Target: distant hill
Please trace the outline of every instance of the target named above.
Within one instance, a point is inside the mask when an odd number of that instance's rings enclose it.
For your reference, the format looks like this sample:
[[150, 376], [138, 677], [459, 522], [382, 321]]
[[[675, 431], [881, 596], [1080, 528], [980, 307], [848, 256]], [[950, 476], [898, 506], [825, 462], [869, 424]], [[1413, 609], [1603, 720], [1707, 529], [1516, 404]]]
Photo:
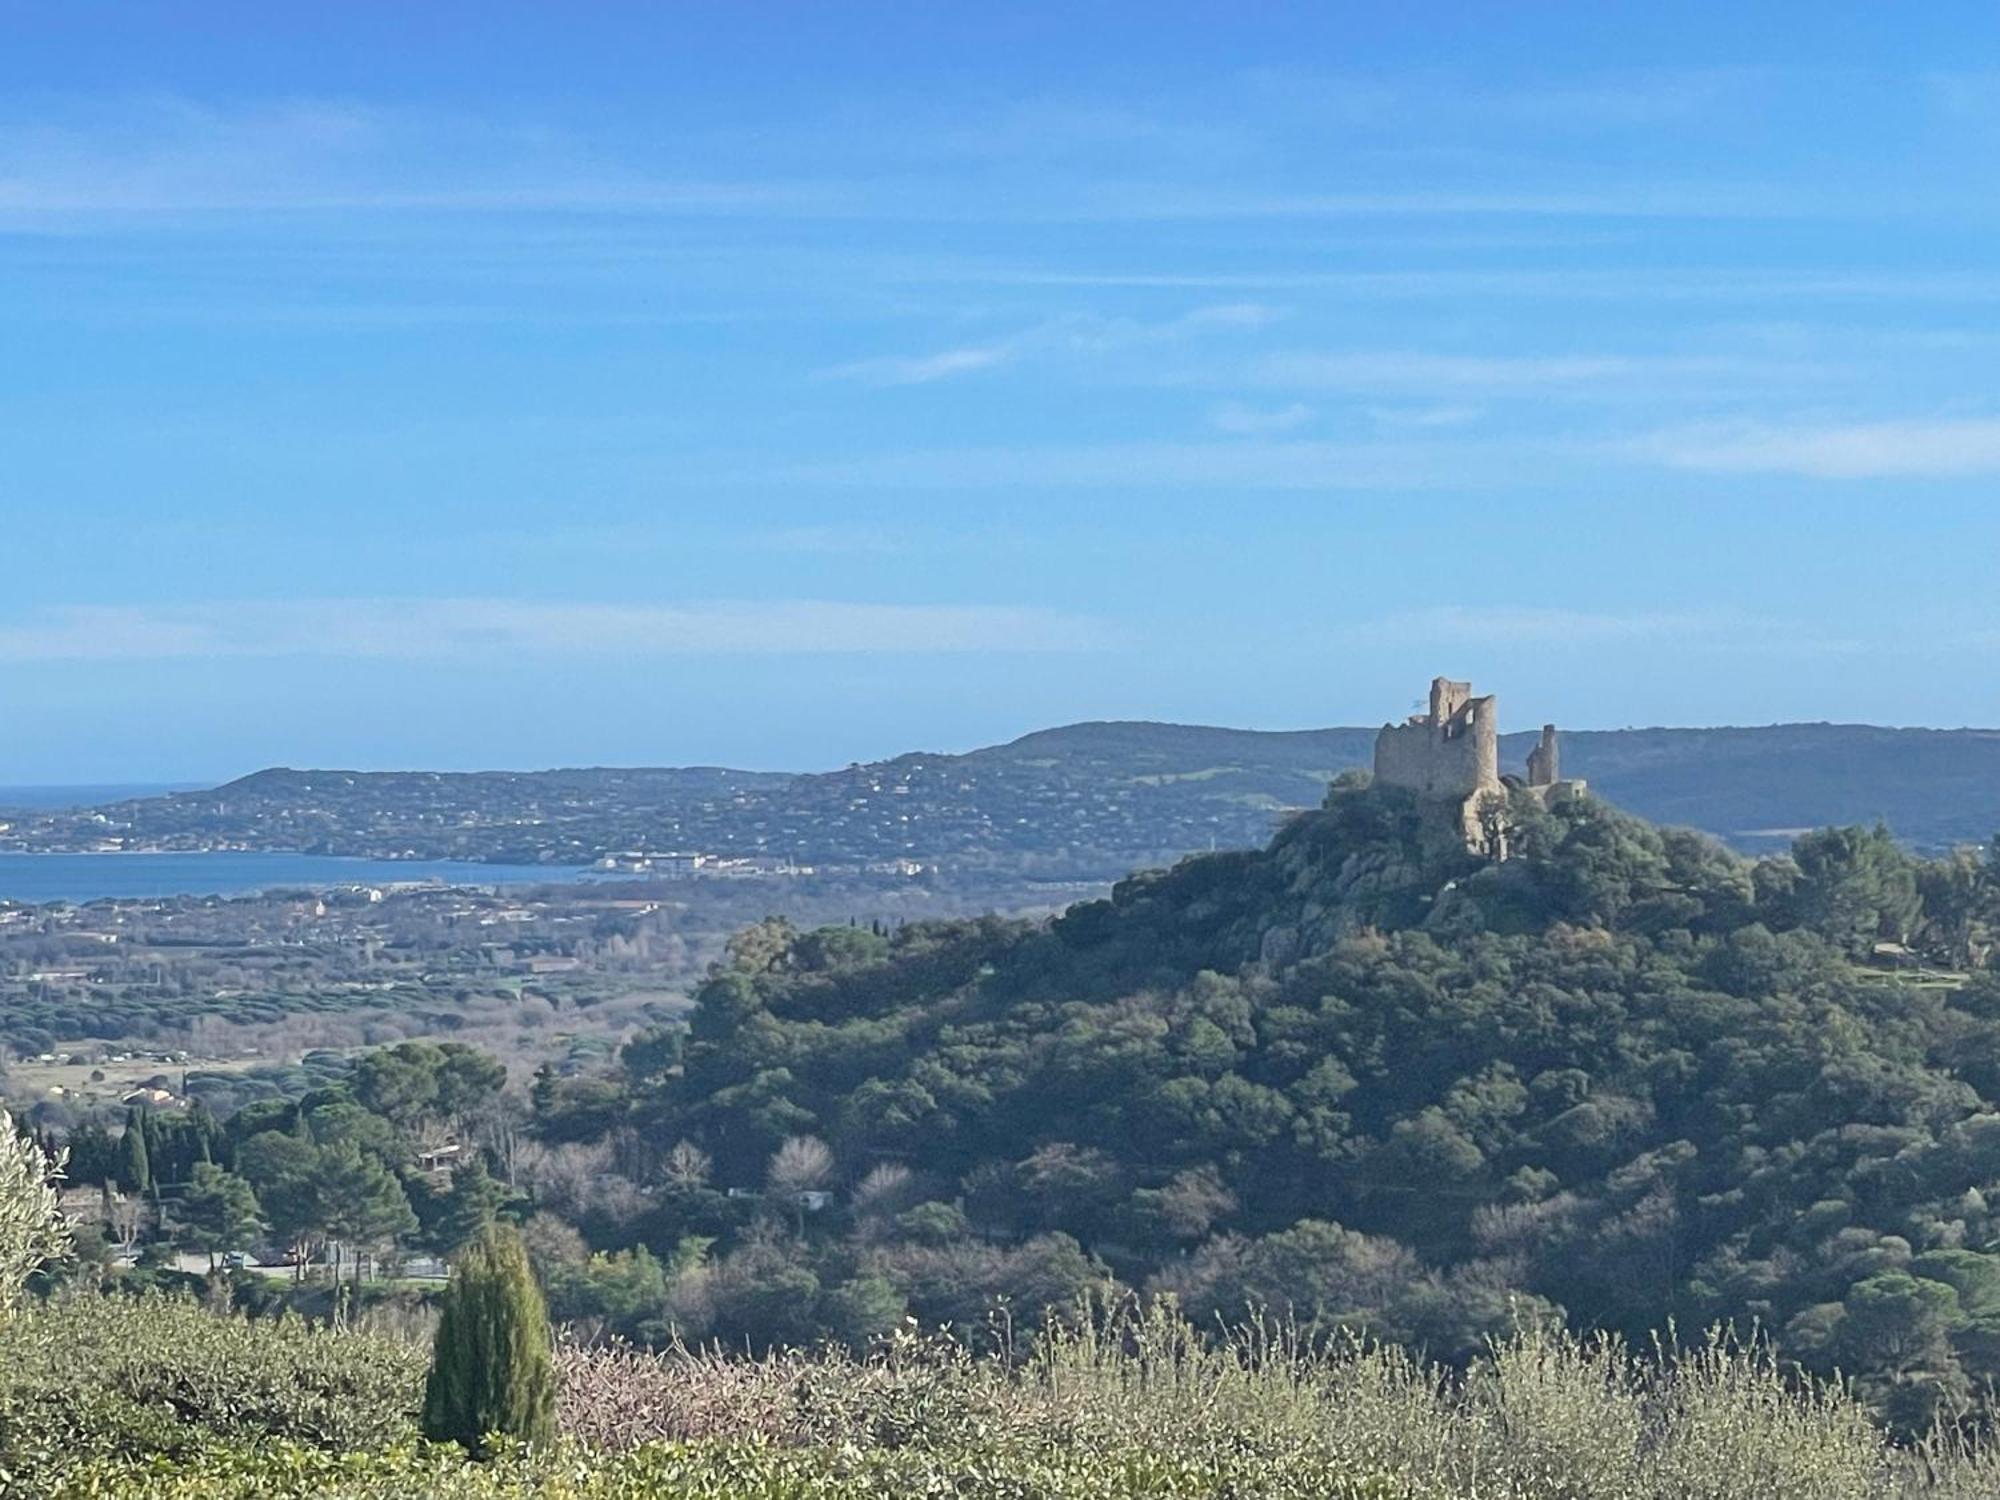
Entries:
[[[848, 869], [912, 862], [958, 871], [1040, 880], [1104, 880], [1193, 851], [1262, 845], [1286, 810], [1318, 805], [1336, 773], [1370, 763], [1375, 728], [1272, 732], [1139, 722], [1092, 722], [1051, 729], [966, 754], [915, 753], [823, 774], [756, 773], [715, 767], [464, 773], [267, 770], [211, 790], [125, 800], [83, 811], [21, 811], [0, 839], [8, 848], [241, 847], [364, 855], [580, 864], [625, 851], [675, 851]], [[1748, 728], [1588, 730], [1563, 735], [1564, 774], [1588, 779], [1601, 797], [1656, 822], [1699, 828], [1743, 849], [1775, 848], [1805, 827], [1883, 821], [1905, 842], [1926, 852], [1987, 839], [2000, 827], [2000, 731], [1803, 724]], [[1532, 736], [1503, 737], [1503, 766], [1520, 767]]]
[[[1656, 823], [1699, 828], [1742, 848], [1759, 849], [1805, 828], [1885, 821], [1902, 841], [1927, 852], [1990, 839], [2000, 828], [2000, 730], [1896, 728], [1819, 723], [1742, 728], [1650, 729], [1565, 733], [1561, 742], [1565, 774], [1586, 778], [1607, 799]], [[1503, 737], [1503, 757], [1515, 764], [1524, 759], [1531, 735]]]

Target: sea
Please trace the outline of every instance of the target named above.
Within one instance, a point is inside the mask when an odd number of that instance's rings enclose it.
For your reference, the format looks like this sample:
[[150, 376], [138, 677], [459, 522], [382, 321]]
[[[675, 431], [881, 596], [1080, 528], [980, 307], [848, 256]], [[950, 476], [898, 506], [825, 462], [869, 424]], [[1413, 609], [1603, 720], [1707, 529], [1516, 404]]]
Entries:
[[[329, 889], [343, 886], [424, 883], [459, 885], [513, 885], [563, 883], [605, 877], [589, 868], [533, 865], [522, 866], [450, 861], [386, 860], [288, 853], [222, 851], [154, 853], [0, 853], [0, 901], [36, 903], [152, 898], [179, 895], [241, 895], [276, 889]], [[186, 789], [177, 783], [42, 786], [0, 785], [0, 809], [49, 809], [92, 806]]]
[[472, 862], [368, 859], [286, 853], [220, 851], [155, 853], [0, 853], [0, 900], [40, 904], [54, 902], [82, 903], [107, 898], [141, 899], [180, 895], [240, 895], [275, 889], [326, 889], [357, 885], [378, 886], [418, 883], [485, 886], [564, 883], [602, 877], [599, 871], [575, 867], [498, 865]]
[[168, 794], [172, 792], [201, 789], [201, 783], [103, 783], [99, 784], [66, 784], [0, 785], [0, 809], [24, 809], [47, 810], [99, 806], [109, 803]]

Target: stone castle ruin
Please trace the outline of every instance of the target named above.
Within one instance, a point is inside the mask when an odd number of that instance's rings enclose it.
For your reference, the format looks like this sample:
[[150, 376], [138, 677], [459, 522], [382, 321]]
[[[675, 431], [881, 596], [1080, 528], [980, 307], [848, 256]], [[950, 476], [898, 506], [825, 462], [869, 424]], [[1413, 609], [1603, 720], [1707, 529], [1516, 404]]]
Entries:
[[1582, 791], [1584, 783], [1560, 779], [1557, 732], [1553, 725], [1544, 725], [1539, 742], [1528, 755], [1525, 779], [1500, 773], [1498, 758], [1497, 704], [1494, 696], [1473, 697], [1471, 684], [1440, 677], [1431, 682], [1428, 714], [1412, 715], [1405, 723], [1384, 725], [1377, 738], [1374, 754], [1374, 777], [1377, 783], [1407, 788], [1426, 798], [1455, 803], [1457, 821], [1470, 851], [1494, 859], [1506, 859], [1506, 812], [1510, 791], [1524, 790], [1543, 803]]

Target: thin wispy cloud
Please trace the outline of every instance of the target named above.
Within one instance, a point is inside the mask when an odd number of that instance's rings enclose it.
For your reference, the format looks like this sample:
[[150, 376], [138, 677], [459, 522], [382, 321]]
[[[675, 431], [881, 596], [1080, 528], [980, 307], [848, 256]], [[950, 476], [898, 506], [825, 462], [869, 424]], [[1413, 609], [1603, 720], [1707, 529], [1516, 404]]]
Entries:
[[506, 655], [625, 657], [713, 654], [938, 653], [1073, 652], [1105, 649], [1120, 641], [1118, 632], [1092, 617], [1033, 607], [854, 603], [816, 600], [726, 601], [678, 604], [557, 603], [485, 598], [457, 599], [364, 599], [136, 606], [81, 605], [48, 609], [0, 626], [0, 660], [19, 663], [311, 657], [492, 662]]
[[821, 377], [884, 387], [919, 385], [989, 370], [1027, 358], [1099, 357], [1137, 348], [1154, 348], [1217, 333], [1225, 334], [1263, 328], [1281, 319], [1282, 311], [1254, 301], [1200, 306], [1173, 318], [1151, 321], [1086, 314], [1068, 314], [1045, 320], [986, 343], [914, 355], [897, 354], [874, 356], [831, 366], [819, 372]]
[[1343, 644], [1372, 648], [1404, 646], [1542, 648], [1664, 642], [1733, 650], [1748, 647], [1818, 654], [1856, 650], [1854, 642], [1826, 638], [1791, 622], [1725, 606], [1681, 610], [1598, 611], [1557, 607], [1500, 605], [1492, 606], [1442, 606], [1397, 612], [1351, 626], [1339, 633]]
[[1710, 473], [1747, 474], [1789, 474], [1839, 480], [1890, 478], [1969, 478], [2000, 473], [2000, 418], [1979, 418], [1884, 421], [1818, 425], [1724, 424], [1686, 427], [1656, 433], [1631, 447], [1635, 455], [1675, 468]]
[[1483, 408], [1472, 405], [1447, 405], [1398, 406], [1371, 406], [1364, 408], [1363, 414], [1383, 429], [1438, 430], [1464, 426], [1477, 421], [1484, 415]]
[[1015, 350], [1007, 345], [950, 349], [926, 355], [908, 356], [881, 356], [849, 362], [831, 367], [821, 373], [828, 378], [886, 387], [920, 385], [993, 368], [1012, 358]]
[[724, 478], [765, 483], [949, 490], [1030, 487], [1091, 490], [1395, 491], [1448, 487], [1479, 487], [1497, 482], [1510, 463], [1517, 467], [1529, 451], [1460, 443], [1450, 448], [1430, 444], [1251, 441], [1109, 443], [1099, 445], [992, 447], [891, 451], [849, 459], [738, 473]]
[[0, 124], [0, 217], [12, 223], [267, 213], [753, 215], [1035, 224], [1224, 220], [1508, 219], [1537, 220], [1773, 219], [1823, 210], [1767, 185], [1518, 186], [1502, 190], [1435, 186], [1393, 191], [1245, 192], [1229, 186], [1233, 161], [1257, 159], [1256, 131], [1217, 155], [1177, 152], [1173, 133], [1139, 127], [1123, 136], [1139, 155], [1080, 163], [1060, 173], [1037, 172], [1032, 156], [1012, 162], [1026, 176], [1019, 190], [1000, 195], [962, 190], [964, 166], [987, 159], [981, 146], [946, 133], [901, 173], [851, 176], [830, 169], [770, 177], [717, 176], [684, 163], [707, 160], [713, 151], [678, 158], [611, 145], [590, 131], [397, 109], [345, 99], [301, 99], [220, 107], [186, 98], [87, 99], [27, 126]]
[[1765, 105], [1791, 74], [1770, 68], [1660, 66], [1602, 71], [1574, 81], [1497, 82], [1489, 69], [1429, 69], [1407, 74], [1291, 68], [1257, 70], [1249, 84], [1256, 95], [1285, 106], [1285, 115], [1311, 127], [1362, 127], [1400, 139], [1469, 134], [1479, 137], [1524, 124], [1596, 131], [1616, 128], [1652, 129], [1671, 122], [1712, 122], [1719, 111], [1732, 107]]
[[814, 525], [782, 527], [749, 533], [741, 543], [754, 549], [776, 552], [834, 556], [890, 555], [911, 550], [913, 541], [906, 533], [890, 531], [879, 526], [856, 523], [845, 525]]
[[1097, 193], [1089, 206], [1076, 209], [1078, 217], [1108, 220], [1211, 220], [1395, 218], [1651, 219], [1684, 218], [1728, 220], [1783, 219], [1824, 211], [1792, 194], [1755, 186], [1662, 186], [1617, 189], [1481, 191], [1446, 188], [1397, 192], [1362, 191], [1294, 194], [1254, 194], [1186, 188], [1108, 187]]
[[1554, 355], [1504, 356], [1449, 354], [1414, 351], [1362, 351], [1330, 353], [1286, 353], [1269, 356], [1253, 366], [1253, 376], [1271, 385], [1351, 392], [1441, 394], [1467, 394], [1487, 396], [1600, 393], [1611, 387], [1697, 384], [1708, 390], [1723, 382], [1801, 382], [1825, 380], [1834, 372], [1825, 365], [1724, 356]]
[[494, 214], [599, 212], [655, 214], [844, 213], [851, 205], [845, 188], [833, 182], [721, 180], [644, 170], [598, 156], [579, 138], [501, 127], [473, 119], [417, 115], [338, 101], [298, 101], [221, 110], [182, 99], [150, 97], [140, 100], [96, 101], [64, 122], [0, 128], [0, 220], [17, 227], [95, 220], [270, 213]]
[[[1723, 108], [1767, 99], [1775, 81], [1770, 69], [1679, 68], [1651, 70], [1579, 85], [1496, 91], [1456, 91], [1459, 104], [1473, 115], [1568, 127], [1650, 129], [1673, 123], [1711, 121]], [[1427, 101], [1430, 108], [1449, 107], [1451, 96], [1440, 94]]]
[[1141, 265], [1073, 270], [1057, 267], [933, 261], [899, 263], [896, 274], [911, 281], [1064, 289], [1181, 290], [1220, 293], [1337, 293], [1365, 299], [1439, 299], [1496, 297], [1595, 301], [1792, 303], [1797, 302], [1867, 303], [1904, 301], [1985, 305], [2000, 300], [2000, 276], [1979, 272], [1828, 272], [1814, 267], [1741, 270], [1692, 264], [1674, 268], [1619, 269], [1575, 268], [1548, 270], [1478, 267], [1323, 270], [1276, 263], [1252, 269], [1219, 271]]
[[1292, 431], [1311, 421], [1314, 415], [1313, 408], [1297, 402], [1277, 407], [1257, 407], [1238, 402], [1228, 402], [1217, 407], [1209, 415], [1209, 424], [1218, 431], [1235, 436], [1272, 436]]

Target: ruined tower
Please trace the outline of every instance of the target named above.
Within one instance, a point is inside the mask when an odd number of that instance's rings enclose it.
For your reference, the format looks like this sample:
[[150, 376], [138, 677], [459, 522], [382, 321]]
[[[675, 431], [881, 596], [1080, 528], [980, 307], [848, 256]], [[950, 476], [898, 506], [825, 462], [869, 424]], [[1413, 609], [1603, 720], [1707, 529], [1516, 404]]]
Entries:
[[1374, 779], [1384, 784], [1402, 786], [1427, 795], [1468, 797], [1479, 792], [1500, 789], [1495, 698], [1472, 696], [1471, 684], [1439, 677], [1430, 684], [1430, 713], [1411, 716], [1403, 725], [1385, 725], [1377, 739], [1374, 755]]
[[1506, 814], [1509, 789], [1525, 789], [1543, 803], [1582, 789], [1582, 783], [1561, 781], [1556, 726], [1544, 724], [1539, 741], [1528, 754], [1526, 781], [1499, 773], [1496, 697], [1473, 697], [1470, 683], [1439, 677], [1431, 682], [1428, 714], [1413, 715], [1402, 724], [1386, 724], [1378, 734], [1374, 754], [1374, 776], [1377, 783], [1406, 788], [1426, 798], [1451, 803], [1469, 850], [1498, 860], [1506, 857]]
[[1559, 754], [1556, 730], [1554, 724], [1544, 724], [1539, 743], [1531, 750], [1527, 759], [1527, 784], [1531, 787], [1547, 787], [1555, 785], [1559, 780]]

